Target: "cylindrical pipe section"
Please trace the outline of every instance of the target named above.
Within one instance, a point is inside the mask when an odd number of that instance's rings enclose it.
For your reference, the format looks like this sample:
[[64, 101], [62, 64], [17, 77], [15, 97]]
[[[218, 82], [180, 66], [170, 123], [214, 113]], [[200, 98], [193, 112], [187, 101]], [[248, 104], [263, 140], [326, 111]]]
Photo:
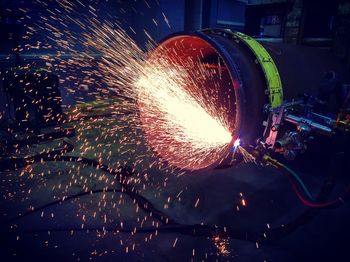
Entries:
[[[161, 54], [166, 59], [174, 63], [181, 64], [189, 74], [193, 73], [198, 66], [204, 66], [209, 70], [213, 71], [215, 76], [211, 81], [201, 81], [199, 77], [195, 85], [200, 86], [200, 95], [205, 97], [210, 104], [222, 109], [228, 122], [233, 141], [238, 138], [246, 144], [254, 144], [256, 140], [263, 135], [263, 122], [267, 117], [264, 112], [265, 105], [268, 104], [267, 80], [255, 56], [247, 46], [231, 37], [209, 31], [204, 32], [176, 33], [161, 41], [158, 48], [150, 54], [150, 57]], [[322, 84], [322, 78], [325, 72], [332, 70], [344, 81], [345, 73], [335, 58], [323, 50], [313, 49], [278, 43], [262, 43], [273, 58], [279, 71], [283, 86], [284, 100], [291, 100], [297, 98], [299, 94], [308, 93], [312, 95], [317, 95]], [[230, 147], [211, 158], [205, 158], [198, 162], [189, 165], [189, 169], [196, 170], [217, 165], [230, 155]], [[176, 166], [181, 167], [181, 155], [177, 156], [175, 152], [169, 152], [168, 148], [158, 148], [157, 153]], [[158, 138], [149, 133], [145, 124], [144, 130], [148, 141], [151, 146], [157, 143]], [[200, 1], [195, 1], [197, 6]]]

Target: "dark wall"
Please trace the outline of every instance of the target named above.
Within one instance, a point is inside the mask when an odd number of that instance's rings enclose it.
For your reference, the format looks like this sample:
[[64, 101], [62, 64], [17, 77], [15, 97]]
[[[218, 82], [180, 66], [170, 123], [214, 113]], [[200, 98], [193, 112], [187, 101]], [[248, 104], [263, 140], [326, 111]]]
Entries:
[[[97, 19], [119, 22], [137, 42], [140, 46], [144, 47], [147, 39], [144, 29], [157, 41], [172, 33], [177, 31], [206, 28], [210, 27], [215, 28], [230, 28], [243, 31], [245, 22], [245, 11], [246, 5], [244, 1], [226, 0], [150, 0], [144, 1], [138, 0], [132, 1], [110, 0], [91, 1], [97, 9], [99, 15]], [[36, 4], [34, 0], [0, 0], [0, 37], [1, 35], [0, 47], [1, 55], [0, 60], [7, 60], [5, 64], [10, 65], [10, 61], [15, 61], [15, 56], [10, 59], [5, 59], [7, 55], [15, 53], [10, 49], [18, 45], [33, 44], [41, 42], [49, 41], [46, 34], [42, 31], [32, 36], [30, 42], [22, 39], [26, 31], [25, 26], [37, 27], [37, 22], [50, 15], [47, 10], [57, 8], [58, 4], [53, 1], [41, 1], [48, 6]], [[79, 8], [78, 13], [79, 16], [89, 15], [87, 8]], [[70, 25], [70, 31], [79, 32], [80, 28]], [[43, 51], [48, 52], [51, 50], [35, 50], [36, 55]], [[21, 50], [20, 55], [25, 55], [27, 50]], [[11, 66], [15, 65], [19, 61], [11, 63]], [[51, 43], [55, 51], [55, 43]], [[88, 1], [81, 1], [84, 3]]]
[[[64, 28], [60, 24], [55, 22], [56, 17], [51, 17], [49, 10], [61, 9], [56, 1], [41, 1], [45, 4], [38, 4], [34, 1], [26, 0], [0, 0], [0, 70], [4, 72], [8, 69], [17, 66], [30, 64], [35, 68], [46, 68], [47, 64], [39, 57], [43, 54], [53, 56], [57, 55], [58, 51], [62, 50], [55, 41], [51, 40], [47, 31], [43, 30], [37, 30], [34, 34], [30, 35], [30, 39], [24, 39], [28, 27], [38, 29], [38, 24], [42, 25], [45, 21], [42, 17], [49, 18], [48, 24], [59, 27], [63, 32]], [[97, 19], [101, 21], [107, 21], [120, 24], [136, 42], [139, 46], [145, 49], [147, 40], [146, 31], [156, 42], [174, 32], [184, 30], [184, 0], [173, 1], [171, 0], [152, 0], [142, 1], [100, 0], [98, 1], [90, 1], [91, 5], [95, 8], [98, 15]], [[58, 75], [61, 81], [60, 87], [62, 92], [63, 100], [65, 104], [71, 104], [75, 103], [77, 97], [82, 97], [84, 92], [80, 92], [77, 88], [77, 81], [70, 81], [66, 79], [74, 72], [68, 71], [55, 71]], [[83, 17], [91, 17], [87, 7], [80, 6], [75, 14], [70, 15], [75, 19], [79, 19]], [[72, 23], [65, 21], [68, 25], [69, 31], [79, 38], [83, 32], [82, 29]], [[47, 48], [27, 49], [26, 46], [40, 46], [44, 43], [51, 46]], [[84, 77], [77, 68], [74, 73], [77, 77], [79, 79]], [[76, 90], [75, 94], [71, 94], [66, 91], [67, 87]], [[78, 50], [83, 47], [76, 44], [74, 48]], [[71, 59], [68, 53], [64, 59]], [[18, 50], [13, 49], [19, 46]], [[84, 3], [89, 2], [81, 0]]]
[[322, 1], [310, 0], [308, 1], [304, 1], [304, 7], [305, 17], [304, 26], [303, 37], [307, 38], [308, 37], [319, 37], [321, 38], [332, 37], [334, 27], [335, 23], [335, 17], [337, 13], [338, 1]]
[[135, 5], [129, 7], [130, 9], [135, 11], [134, 15], [129, 17], [130, 22], [129, 22], [136, 32], [135, 39], [140, 46], [144, 46], [148, 39], [144, 31], [145, 29], [156, 42], [168, 35], [174, 32], [180, 31], [184, 31], [184, 0], [179, 0], [175, 1], [169, 0], [150, 0], [146, 2], [142, 1], [137, 1]]
[[[169, 0], [128, 1], [113, 0], [107, 1], [101, 0], [92, 5], [97, 9], [99, 20], [111, 21], [120, 24], [136, 40], [139, 45], [143, 46], [146, 40], [145, 29], [156, 41], [173, 32], [183, 30], [184, 26], [184, 0], [173, 1]], [[37, 23], [44, 20], [40, 17], [48, 17], [51, 15], [48, 11], [59, 7], [56, 1], [42, 1], [48, 6], [37, 4], [33, 1], [27, 0], [0, 0], [0, 51], [1, 55], [7, 55], [13, 52], [11, 49], [18, 45], [34, 44], [38, 41], [43, 42], [48, 41], [47, 36], [44, 31], [39, 31], [34, 35], [31, 36], [31, 41], [23, 40], [27, 26], [37, 28]], [[72, 15], [73, 18], [78, 18], [84, 16], [91, 16], [86, 8], [77, 8], [79, 9], [76, 15]], [[69, 30], [78, 33], [82, 30], [73, 24], [70, 24]], [[136, 34], [132, 33], [129, 27], [132, 27]], [[55, 23], [52, 19], [49, 23], [55, 25]], [[25, 50], [20, 52], [24, 54]]]
[[[145, 31], [153, 38], [155, 42], [174, 32], [186, 30], [196, 30], [202, 28], [228, 28], [245, 32], [251, 35], [259, 35], [261, 17], [264, 15], [280, 13], [284, 15], [290, 13], [292, 1], [282, 4], [246, 5], [247, 1], [229, 0], [134, 0], [128, 1], [124, 0], [90, 0], [95, 3], [98, 14], [98, 19], [119, 23], [137, 43], [142, 48], [146, 47], [147, 38]], [[0, 0], [0, 70], [9, 68], [20, 64], [33, 63], [39, 67], [46, 67], [45, 63], [39, 59], [39, 55], [46, 53], [54, 54], [59, 49], [55, 43], [50, 40], [45, 32], [39, 31], [31, 36], [31, 40], [23, 39], [27, 25], [36, 29], [38, 21], [42, 20], [41, 15], [46, 17], [49, 15], [47, 10], [57, 8], [56, 1], [43, 1], [47, 6], [35, 4], [35, 0]], [[328, 28], [329, 17], [325, 20], [322, 14], [328, 10], [327, 6], [331, 6], [334, 11], [334, 1], [328, 1], [318, 12], [317, 5], [318, 1], [312, 0], [309, 5], [310, 9], [307, 13], [311, 14], [311, 18], [306, 17], [304, 34], [311, 37], [317, 36], [320, 30], [324, 32], [323, 28]], [[349, 14], [345, 14], [340, 22], [339, 15], [334, 20], [337, 25], [336, 38], [337, 36], [336, 48], [349, 65], [349, 55], [347, 23]], [[53, 45], [48, 49], [36, 49], [26, 50], [25, 44], [35, 45], [47, 42]], [[89, 14], [86, 8], [80, 8], [77, 15], [83, 16]], [[312, 25], [320, 20], [313, 20], [314, 17], [327, 22], [325, 27], [321, 27], [321, 22], [317, 25]], [[80, 29], [74, 25], [70, 25], [70, 30], [75, 32], [79, 35]], [[66, 98], [66, 103], [74, 103], [74, 98]], [[12, 49], [20, 44], [20, 50]], [[66, 75], [61, 75], [60, 79], [64, 79]], [[64, 85], [71, 85], [67, 81]], [[80, 0], [84, 3], [89, 0]], [[63, 96], [68, 95], [63, 91]]]
[[226, 0], [203, 0], [203, 9], [202, 28], [227, 28], [240, 31], [244, 31], [245, 21], [245, 16], [246, 4], [244, 1]]
[[280, 36], [283, 35], [284, 25], [286, 21], [286, 17], [291, 8], [291, 3], [288, 2], [284, 3], [278, 3], [258, 5], [251, 5], [247, 7], [245, 15], [246, 16], [245, 31], [248, 35], [255, 36], [260, 36], [263, 31], [263, 23], [262, 25], [263, 18], [270, 16], [278, 16], [282, 26], [280, 30]]

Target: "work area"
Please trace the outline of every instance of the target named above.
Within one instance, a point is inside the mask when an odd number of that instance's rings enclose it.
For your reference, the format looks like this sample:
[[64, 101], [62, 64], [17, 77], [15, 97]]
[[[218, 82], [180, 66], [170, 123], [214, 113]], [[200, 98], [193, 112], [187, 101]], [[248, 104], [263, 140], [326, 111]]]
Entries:
[[256, 0], [164, 0], [22, 1], [0, 0], [0, 226], [0, 261], [348, 261], [348, 253], [350, 176], [349, 178], [350, 144], [350, 1]]

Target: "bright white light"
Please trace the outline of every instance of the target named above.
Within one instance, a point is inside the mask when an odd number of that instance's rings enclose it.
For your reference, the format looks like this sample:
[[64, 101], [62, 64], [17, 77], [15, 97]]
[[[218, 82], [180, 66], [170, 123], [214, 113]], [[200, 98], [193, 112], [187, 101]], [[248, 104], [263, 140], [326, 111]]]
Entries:
[[152, 68], [152, 72], [140, 78], [137, 84], [140, 91], [141, 100], [152, 106], [158, 110], [159, 118], [163, 118], [167, 121], [157, 123], [158, 128], [162, 127], [172, 134], [174, 139], [180, 142], [191, 142], [194, 149], [210, 148], [225, 145], [231, 141], [231, 133], [221, 124], [219, 120], [213, 117], [203, 108], [199, 104], [176, 80], [182, 79], [180, 76], [176, 76], [174, 71], [161, 69], [156, 68]]
[[236, 148], [237, 147], [240, 145], [240, 139], [238, 139], [240, 138], [236, 139], [233, 146]]
[[[177, 166], [184, 166], [192, 163], [209, 162], [210, 155], [214, 158], [220, 152], [231, 142], [232, 137], [230, 131], [220, 120], [218, 116], [212, 116], [207, 108], [203, 108], [203, 103], [200, 104], [186, 89], [188, 78], [187, 72], [177, 67], [170, 67], [157, 63], [145, 67], [143, 71], [144, 73], [135, 84], [138, 92], [138, 98], [143, 121], [143, 129], [148, 134], [149, 142], [152, 142], [151, 147], [171, 163]], [[174, 159], [177, 154], [180, 159]]]

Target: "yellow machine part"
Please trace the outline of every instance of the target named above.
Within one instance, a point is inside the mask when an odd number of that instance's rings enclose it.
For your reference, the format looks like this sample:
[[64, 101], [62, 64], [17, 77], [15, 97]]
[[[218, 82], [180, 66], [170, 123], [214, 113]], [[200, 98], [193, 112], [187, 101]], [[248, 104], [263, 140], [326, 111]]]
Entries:
[[267, 86], [269, 94], [269, 99], [271, 107], [274, 108], [281, 106], [283, 99], [283, 90], [281, 81], [278, 70], [272, 58], [265, 48], [257, 41], [253, 38], [242, 33], [238, 32], [230, 32], [238, 39], [247, 45], [254, 54], [264, 73], [267, 82]]
[[263, 72], [265, 76], [270, 104], [272, 108], [276, 108], [282, 105], [283, 99], [283, 90], [281, 81], [279, 73], [275, 63], [272, 58], [268, 52], [258, 41], [251, 37], [242, 33], [228, 29], [205, 29], [201, 31], [208, 31], [214, 33], [222, 34], [236, 40], [241, 42], [248, 47], [256, 58], [256, 62], [260, 65]]

